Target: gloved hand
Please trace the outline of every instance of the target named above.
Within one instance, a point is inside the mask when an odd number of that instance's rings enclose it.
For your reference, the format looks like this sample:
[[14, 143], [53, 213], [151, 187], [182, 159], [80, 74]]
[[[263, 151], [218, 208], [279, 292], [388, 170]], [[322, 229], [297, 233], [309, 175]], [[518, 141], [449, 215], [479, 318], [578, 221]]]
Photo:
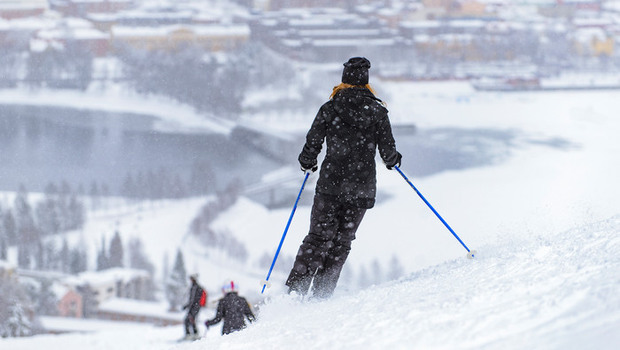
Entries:
[[184, 310], [188, 309], [189, 305], [190, 304], [186, 304], [181, 308]]
[[394, 170], [392, 169], [396, 166], [400, 167], [402, 158], [402, 155], [398, 152], [396, 152], [396, 156], [392, 157], [395, 158], [389, 161], [391, 162], [386, 162], [386, 168], [389, 170]]
[[207, 329], [210, 327], [207, 320], [206, 322], [205, 320], [205, 325]]
[[318, 168], [317, 164], [316, 159], [311, 160], [309, 159], [304, 158], [300, 156], [300, 157], [299, 161], [301, 170], [305, 173], [311, 173], [315, 172]]
[[319, 166], [315, 165], [309, 168], [305, 168], [302, 166], [300, 167], [303, 172], [306, 173], [314, 173], [317, 169], [318, 171], [318, 167]]

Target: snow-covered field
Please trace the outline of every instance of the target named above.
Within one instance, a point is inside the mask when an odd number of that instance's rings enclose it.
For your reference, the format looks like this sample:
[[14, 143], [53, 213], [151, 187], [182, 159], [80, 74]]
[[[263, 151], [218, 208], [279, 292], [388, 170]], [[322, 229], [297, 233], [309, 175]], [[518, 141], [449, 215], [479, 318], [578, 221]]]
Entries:
[[[359, 291], [341, 286], [333, 299], [319, 303], [301, 303], [281, 294], [284, 275], [276, 272], [271, 279], [275, 286], [265, 292], [270, 299], [261, 309], [258, 323], [239, 333], [220, 338], [218, 329], [210, 330], [205, 339], [189, 344], [175, 344], [182, 332], [180, 327], [155, 328], [139, 325], [93, 333], [0, 340], [0, 348], [15, 349], [55, 348], [138, 349], [289, 349], [412, 349], [613, 349], [620, 348], [620, 180], [620, 118], [620, 91], [511, 93], [507, 94], [473, 92], [466, 84], [438, 83], [429, 84], [379, 83], [394, 122], [413, 122], [423, 131], [454, 129], [454, 134], [438, 134], [428, 143], [452, 147], [472, 156], [479, 155], [493, 160], [480, 166], [448, 171], [411, 180], [470, 248], [478, 250], [477, 258], [468, 260], [462, 247], [397, 173], [379, 167], [378, 186], [383, 200], [367, 214], [359, 230], [348, 264], [356, 269], [376, 259], [386, 266], [392, 255], [397, 255], [405, 268], [407, 277]], [[200, 272], [202, 281], [214, 297], [224, 277], [240, 280], [241, 294], [256, 298], [266, 271], [247, 268], [265, 253], [274, 254], [291, 208], [270, 211], [245, 198], [218, 219], [217, 226], [229, 230], [250, 249], [248, 264], [231, 264], [227, 258], [198, 248], [186, 234], [189, 222], [205, 199], [159, 202], [117, 212], [100, 212], [75, 239], [96, 250], [103, 233], [112, 234], [114, 229], [141, 237], [155, 264], [161, 267], [166, 253], [172, 261], [177, 246], [185, 249], [187, 270]], [[310, 207], [299, 206], [281, 252], [285, 257], [294, 255], [308, 227]], [[404, 171], [415, 172], [416, 162], [435, 161], [413, 156], [417, 150], [402, 146]], [[444, 135], [478, 135], [475, 139], [444, 137]], [[486, 137], [487, 133], [500, 133], [504, 138]], [[202, 317], [210, 316], [213, 310], [207, 310]]]

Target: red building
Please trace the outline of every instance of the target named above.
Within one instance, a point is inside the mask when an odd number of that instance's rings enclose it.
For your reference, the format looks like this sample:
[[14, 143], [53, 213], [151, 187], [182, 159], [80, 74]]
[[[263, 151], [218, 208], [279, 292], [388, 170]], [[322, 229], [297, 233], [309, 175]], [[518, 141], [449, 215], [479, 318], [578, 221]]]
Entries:
[[49, 8], [47, 0], [0, 0], [0, 18], [9, 19], [38, 16], [42, 14]]
[[54, 286], [54, 292], [58, 299], [57, 309], [58, 313], [58, 316], [64, 317], [83, 318], [83, 299], [81, 295], [74, 290], [70, 288], [59, 286]]

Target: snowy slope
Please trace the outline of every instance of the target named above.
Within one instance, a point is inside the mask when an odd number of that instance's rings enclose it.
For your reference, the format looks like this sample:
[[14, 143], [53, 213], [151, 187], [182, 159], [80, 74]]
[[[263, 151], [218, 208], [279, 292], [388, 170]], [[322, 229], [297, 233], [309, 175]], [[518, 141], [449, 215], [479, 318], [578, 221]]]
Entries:
[[67, 350], [88, 348], [99, 349], [250, 349], [526, 349], [617, 349], [620, 343], [620, 297], [617, 292], [620, 285], [620, 215], [607, 220], [586, 225], [559, 234], [541, 235], [533, 239], [510, 239], [480, 247], [481, 252], [474, 261], [462, 257], [416, 272], [404, 278], [356, 293], [342, 293], [327, 301], [302, 303], [290, 296], [276, 295], [260, 310], [259, 321], [243, 332], [221, 337], [218, 329], [208, 331], [204, 339], [191, 343], [174, 343], [181, 333], [180, 327], [148, 328], [143, 326], [127, 327], [125, 331], [109, 330], [93, 334], [42, 336], [26, 339], [0, 339], [2, 349], [18, 349], [61, 348]]
[[[609, 220], [581, 227], [558, 235], [542, 236], [534, 240], [517, 239], [482, 247], [483, 253], [474, 260], [459, 258], [415, 273], [404, 279], [350, 295], [342, 295], [321, 303], [298, 304], [286, 297], [276, 299], [262, 309], [260, 321], [245, 332], [229, 337], [208, 339], [203, 342], [216, 349], [244, 349], [250, 344], [258, 349], [273, 348], [336, 349], [483, 349], [520, 349], [529, 348], [552, 349], [612, 349], [620, 344], [620, 297], [617, 293], [620, 282], [620, 216]], [[187, 349], [200, 349], [199, 344]]]

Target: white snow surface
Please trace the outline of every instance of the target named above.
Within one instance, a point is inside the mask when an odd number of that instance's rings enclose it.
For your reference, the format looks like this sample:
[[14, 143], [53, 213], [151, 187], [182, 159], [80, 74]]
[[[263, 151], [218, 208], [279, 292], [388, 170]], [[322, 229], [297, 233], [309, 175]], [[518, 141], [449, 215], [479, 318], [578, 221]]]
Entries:
[[[367, 213], [359, 229], [347, 264], [358, 269], [376, 258], [385, 265], [392, 255], [398, 256], [406, 271], [405, 277], [358, 291], [342, 282], [331, 300], [302, 302], [283, 293], [284, 273], [276, 272], [270, 277], [274, 287], [266, 291], [267, 303], [260, 308], [258, 322], [241, 332], [220, 337], [218, 327], [209, 330], [205, 338], [192, 343], [176, 343], [182, 334], [181, 326], [161, 328], [129, 325], [121, 329], [102, 326], [97, 333], [45, 335], [19, 339], [0, 339], [0, 349], [149, 349], [495, 349], [620, 349], [620, 161], [620, 117], [620, 91], [514, 93], [510, 94], [476, 92], [464, 84], [379, 83], [392, 119], [415, 123], [421, 130], [436, 128], [483, 129], [511, 132], [514, 136], [508, 145], [491, 140], [487, 146], [497, 161], [481, 166], [443, 172], [422, 178], [409, 177], [469, 247], [478, 251], [475, 259], [465, 259], [466, 252], [398, 174], [378, 165], [378, 187], [385, 199]], [[202, 248], [187, 233], [188, 224], [205, 201], [204, 197], [180, 201], [165, 201], [112, 208], [92, 214], [86, 228], [69, 236], [71, 242], [85, 244], [93, 257], [104, 233], [109, 239], [117, 228], [125, 240], [140, 235], [153, 262], [160, 268], [165, 253], [171, 266], [177, 246], [184, 250], [188, 272], [199, 271], [201, 281], [208, 289], [213, 303], [223, 278], [239, 280], [240, 293], [255, 301], [267, 271], [255, 267], [255, 261], [265, 253], [274, 254], [291, 209], [269, 210], [245, 197], [217, 219], [215, 227], [227, 230], [249, 248], [248, 263], [236, 263], [220, 253]], [[310, 207], [298, 207], [280, 256], [293, 256], [308, 228]], [[201, 319], [213, 316], [213, 307], [201, 312]], [[399, 148], [400, 152], [407, 158], [407, 148]], [[312, 196], [310, 188], [302, 196]]]
[[276, 295], [261, 308], [258, 321], [244, 331], [221, 337], [218, 329], [209, 330], [203, 339], [190, 343], [175, 344], [180, 333], [178, 327], [157, 328], [138, 325], [117, 329], [109, 329], [95, 333], [35, 337], [31, 338], [1, 340], [0, 345], [6, 344], [8, 349], [35, 349], [44, 346], [56, 349], [82, 349], [86, 346], [93, 349], [291, 349], [537, 349], [615, 349], [620, 343], [620, 299], [617, 294], [620, 283], [620, 215], [607, 220], [582, 226], [563, 233], [525, 238], [509, 237], [496, 244], [480, 246], [478, 255], [472, 260], [461, 257], [415, 272], [404, 278], [356, 293], [338, 295], [329, 300], [301, 302], [294, 296]]

